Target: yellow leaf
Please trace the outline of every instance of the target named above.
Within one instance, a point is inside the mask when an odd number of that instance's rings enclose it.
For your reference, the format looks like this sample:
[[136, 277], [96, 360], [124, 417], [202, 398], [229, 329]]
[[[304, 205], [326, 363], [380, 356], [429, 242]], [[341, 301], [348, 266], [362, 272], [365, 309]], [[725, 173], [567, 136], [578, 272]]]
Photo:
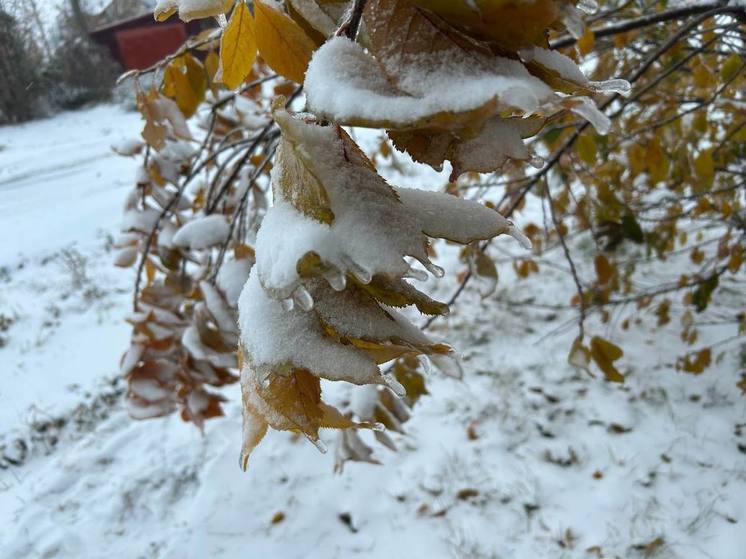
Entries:
[[595, 140], [591, 134], [584, 134], [579, 136], [575, 145], [575, 150], [578, 156], [586, 165], [591, 166], [595, 165], [597, 154], [597, 148]]
[[220, 64], [220, 60], [216, 50], [210, 50], [205, 59], [204, 64], [207, 75], [212, 87], [212, 85], [216, 80], [216, 75]]
[[732, 53], [723, 63], [720, 69], [720, 77], [725, 83], [731, 80], [743, 69], [743, 64], [740, 55], [737, 53]]
[[193, 56], [188, 53], [171, 61], [164, 72], [162, 91], [166, 96], [174, 100], [179, 108], [186, 118], [191, 117], [204, 99], [207, 83], [207, 75], [203, 64]]
[[316, 47], [314, 42], [293, 19], [281, 12], [279, 7], [269, 0], [255, 0], [254, 5], [256, 21], [256, 41], [260, 55], [274, 71], [283, 76], [298, 83], [302, 83], [311, 56]]
[[260, 383], [246, 368], [242, 374], [243, 426], [243, 443], [240, 463], [245, 470], [250, 453], [259, 443], [266, 432], [268, 426], [281, 430], [300, 432], [313, 442], [319, 441], [318, 430], [323, 427], [344, 429], [373, 427], [370, 423], [355, 423], [346, 417], [333, 407], [321, 402], [320, 379], [305, 369], [294, 369], [287, 374], [272, 373], [267, 384]]
[[586, 55], [592, 51], [594, 47], [595, 43], [595, 36], [593, 32], [587, 25], [582, 36], [578, 39], [576, 44], [579, 51], [582, 55]]
[[608, 380], [614, 382], [624, 382], [624, 377], [614, 366], [613, 362], [619, 359], [623, 356], [623, 350], [611, 342], [595, 335], [591, 340], [590, 352], [593, 360], [602, 371]]
[[257, 49], [254, 20], [248, 6], [241, 0], [236, 6], [221, 39], [220, 53], [221, 81], [230, 89], [235, 89], [244, 81], [251, 71], [257, 54]]
[[712, 354], [711, 349], [708, 347], [700, 350], [692, 354], [687, 355], [677, 360], [676, 368], [679, 370], [697, 375], [702, 373], [712, 363]]
[[715, 170], [714, 169], [714, 161], [712, 157], [712, 151], [709, 149], [703, 151], [694, 159], [694, 169], [699, 180], [699, 183], [695, 189], [699, 192], [709, 190], [713, 183]]
[[407, 398], [410, 404], [414, 404], [421, 396], [428, 394], [423, 374], [419, 371], [420, 367], [420, 362], [414, 355], [410, 354], [402, 357], [395, 362], [393, 371], [397, 380], [405, 389]]
[[597, 254], [594, 260], [594, 264], [599, 284], [604, 285], [608, 284], [614, 273], [614, 267], [603, 254]]
[[142, 132], [142, 136], [150, 146], [157, 150], [160, 150], [171, 132], [174, 137], [184, 139], [193, 139], [183, 115], [175, 102], [153, 90], [146, 93], [140, 93], [137, 97], [137, 106], [146, 122]]

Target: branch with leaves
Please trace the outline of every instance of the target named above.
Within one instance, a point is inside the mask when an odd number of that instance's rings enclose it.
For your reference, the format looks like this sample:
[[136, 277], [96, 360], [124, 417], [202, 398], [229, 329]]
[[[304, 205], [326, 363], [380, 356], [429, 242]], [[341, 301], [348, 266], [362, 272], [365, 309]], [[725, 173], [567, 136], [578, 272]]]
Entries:
[[[161, 77], [159, 89], [138, 92], [145, 141], [120, 148], [124, 155], [144, 154], [143, 166], [129, 200], [117, 263], [138, 264], [132, 346], [123, 359], [122, 372], [128, 377], [130, 409], [135, 417], [159, 416], [179, 408], [184, 418], [197, 424], [222, 413], [220, 392], [208, 389], [241, 379], [244, 413], [243, 467], [268, 428], [300, 432], [320, 448], [319, 428], [340, 429], [337, 466], [348, 460], [376, 461], [358, 431], [370, 428], [381, 445], [396, 448], [385, 430], [400, 431], [418, 397], [427, 392], [421, 365], [426, 358], [448, 375], [462, 374], [451, 347], [426, 335], [396, 308], [411, 307], [429, 316], [424, 328], [446, 312], [475, 277], [483, 296], [489, 296], [497, 285], [497, 268], [488, 251], [492, 238], [507, 233], [530, 245], [509, 220], [537, 184], [544, 184], [553, 226], [578, 292], [581, 334], [571, 351], [571, 363], [588, 368], [592, 362], [612, 381], [624, 380], [616, 365], [622, 349], [597, 335], [584, 344], [586, 314], [618, 301], [613, 295], [628, 285], [608, 247], [594, 259], [599, 282], [584, 280], [573, 259], [567, 219], [578, 219], [577, 235], [591, 230], [597, 245], [654, 240], [652, 231], [642, 231], [633, 210], [653, 192], [636, 183], [617, 195], [608, 186], [623, 179], [615, 153], [606, 152], [603, 137], [614, 120], [637, 133], [618, 141], [637, 169], [630, 141], [654, 137], [660, 146], [647, 152], [663, 159], [662, 132], [686, 119], [663, 116], [660, 126], [630, 128], [635, 113], [678, 74], [708, 54], [733, 27], [727, 20], [713, 32], [699, 29], [710, 20], [734, 15], [722, 6], [636, 17], [630, 3], [608, 13], [621, 20], [597, 35], [611, 37], [626, 56], [616, 58], [614, 48], [598, 52], [597, 73], [629, 76], [634, 84], [660, 63], [666, 67], [625, 101], [628, 85], [622, 80], [592, 81], [576, 65], [583, 53], [593, 53], [593, 41], [573, 2], [558, 0], [522, 5], [486, 2], [255, 0], [160, 0], [156, 19], [213, 17], [220, 25], [145, 72]], [[446, 194], [390, 186], [377, 172], [375, 160], [394, 156], [386, 140], [372, 159], [353, 141], [345, 126], [383, 129], [394, 148], [435, 169], [452, 168]], [[466, 267], [459, 288], [446, 303], [433, 300], [409, 281], [445, 273], [431, 259], [434, 238], [464, 244], [461, 257]], [[365, 405], [338, 409], [321, 400], [322, 379], [352, 383]], [[503, 198], [487, 205], [455, 196], [471, 187], [490, 193], [479, 173], [498, 173]], [[621, 42], [657, 23], [688, 17], [694, 17], [654, 46], [646, 39]], [[726, 107], [725, 93], [738, 86], [741, 68], [729, 59], [726, 79], [705, 104]], [[578, 49], [564, 54], [550, 48], [566, 31], [574, 35]], [[714, 149], [695, 161], [695, 175], [714, 173]], [[531, 256], [522, 256], [515, 268], [522, 278], [539, 271]], [[592, 177], [592, 191], [572, 184], [581, 173]], [[663, 181], [651, 158], [641, 171]], [[719, 164], [733, 162], [734, 154], [719, 146]], [[715, 137], [738, 139], [740, 131], [718, 129]], [[527, 235], [541, 246], [541, 228], [530, 226]], [[539, 168], [532, 175], [521, 172], [526, 162]], [[697, 299], [705, 307], [715, 286]]]

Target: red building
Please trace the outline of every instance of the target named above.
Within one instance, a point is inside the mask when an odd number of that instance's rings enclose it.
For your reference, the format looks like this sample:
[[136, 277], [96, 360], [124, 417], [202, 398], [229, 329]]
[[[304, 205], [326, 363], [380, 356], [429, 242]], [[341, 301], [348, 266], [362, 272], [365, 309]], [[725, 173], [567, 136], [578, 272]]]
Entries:
[[91, 28], [90, 35], [94, 41], [107, 47], [113, 58], [119, 62], [125, 70], [146, 68], [177, 50], [189, 36], [199, 33], [203, 27], [199, 20], [185, 23], [174, 16], [165, 22], [159, 23], [155, 21], [151, 10], [109, 23], [101, 23]]

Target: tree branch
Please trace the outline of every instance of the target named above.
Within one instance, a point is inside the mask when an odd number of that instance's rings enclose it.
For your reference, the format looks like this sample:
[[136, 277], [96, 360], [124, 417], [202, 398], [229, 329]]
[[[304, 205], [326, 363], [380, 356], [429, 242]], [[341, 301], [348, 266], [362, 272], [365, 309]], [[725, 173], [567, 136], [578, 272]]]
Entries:
[[[619, 23], [592, 29], [595, 37], [606, 37], [657, 24], [685, 18], [712, 11], [716, 14], [731, 14], [741, 22], [746, 21], [746, 10], [743, 6], [729, 5], [722, 2], [713, 2], [677, 8], [624, 21]], [[550, 42], [550, 47], [556, 49], [574, 45], [577, 39], [569, 35], [565, 35]]]

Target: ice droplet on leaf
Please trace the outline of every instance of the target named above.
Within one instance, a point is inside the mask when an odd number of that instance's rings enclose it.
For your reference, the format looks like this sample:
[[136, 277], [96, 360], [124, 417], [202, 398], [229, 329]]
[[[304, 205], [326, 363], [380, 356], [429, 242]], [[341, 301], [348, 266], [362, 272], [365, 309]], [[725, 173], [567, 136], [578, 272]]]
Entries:
[[588, 14], [595, 14], [598, 10], [598, 4], [596, 0], [579, 0], [577, 4], [577, 8]]
[[336, 291], [343, 291], [346, 286], [346, 276], [341, 272], [335, 268], [333, 269], [325, 270], [322, 275], [333, 289]]
[[598, 81], [594, 81], [588, 82], [592, 87], [602, 93], [617, 93], [623, 96], [628, 96], [631, 90], [631, 85], [627, 80], [621, 79], [608, 79], [610, 80]]
[[406, 278], [410, 278], [415, 279], [419, 281], [427, 281], [428, 277], [427, 273], [423, 270], [418, 269], [411, 266], [407, 272], [403, 277]]
[[306, 288], [302, 285], [298, 285], [298, 286], [293, 293], [293, 299], [298, 305], [301, 309], [305, 311], [309, 311], [313, 308], [314, 304], [313, 298]]

